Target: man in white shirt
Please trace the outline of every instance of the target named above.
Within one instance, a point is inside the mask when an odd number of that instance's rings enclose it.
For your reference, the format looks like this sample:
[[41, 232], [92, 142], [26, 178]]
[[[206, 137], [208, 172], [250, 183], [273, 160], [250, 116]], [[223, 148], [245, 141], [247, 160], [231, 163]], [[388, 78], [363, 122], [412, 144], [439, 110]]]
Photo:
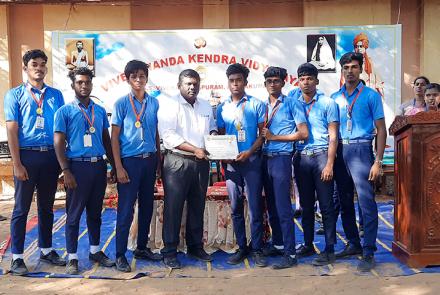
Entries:
[[161, 250], [165, 265], [171, 268], [180, 268], [181, 264], [177, 258], [177, 247], [179, 243], [179, 237], [183, 208], [186, 199], [187, 203], [186, 242], [188, 255], [202, 261], [212, 261], [212, 257], [203, 250], [203, 222], [205, 203], [209, 174], [209, 164], [204, 142], [204, 136], [217, 132], [212, 110], [208, 102], [197, 98], [200, 86], [200, 76], [196, 71], [188, 69], [181, 72], [179, 76], [178, 88], [180, 93], [176, 98], [161, 100], [158, 114], [159, 132], [166, 150], [162, 173], [165, 197], [164, 202], [163, 227], [163, 236], [164, 248]]

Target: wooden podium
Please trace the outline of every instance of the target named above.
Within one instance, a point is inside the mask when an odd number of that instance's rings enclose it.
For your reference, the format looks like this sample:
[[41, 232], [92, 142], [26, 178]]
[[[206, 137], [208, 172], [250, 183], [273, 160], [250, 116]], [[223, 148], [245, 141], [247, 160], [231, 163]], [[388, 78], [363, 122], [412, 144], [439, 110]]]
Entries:
[[424, 267], [430, 265], [440, 265], [440, 112], [430, 111], [406, 117], [398, 115], [390, 128], [390, 134], [394, 135], [395, 147], [395, 165], [394, 170], [395, 178], [394, 238], [392, 249], [393, 255], [403, 262], [412, 267]]

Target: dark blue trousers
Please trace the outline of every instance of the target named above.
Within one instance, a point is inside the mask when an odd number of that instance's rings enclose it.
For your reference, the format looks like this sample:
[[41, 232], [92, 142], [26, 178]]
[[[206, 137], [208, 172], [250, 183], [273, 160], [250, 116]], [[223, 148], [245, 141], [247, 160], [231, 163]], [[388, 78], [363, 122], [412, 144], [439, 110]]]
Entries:
[[326, 248], [324, 249], [328, 252], [334, 252], [334, 246], [336, 242], [336, 221], [333, 198], [334, 186], [334, 181], [321, 181], [321, 174], [327, 162], [328, 156], [326, 151], [320, 154], [309, 156], [296, 153], [293, 160], [295, 172], [300, 198], [300, 203], [303, 210], [302, 217], [302, 225], [304, 232], [304, 243], [308, 246], [312, 246], [314, 238], [315, 210], [315, 194], [316, 194], [322, 216], [325, 234]]
[[20, 150], [20, 159], [28, 173], [29, 179], [25, 181], [20, 181], [14, 177], [15, 194], [14, 192], [15, 202], [11, 220], [11, 224], [10, 228], [11, 232], [12, 250], [12, 254], [23, 254], [26, 230], [27, 217], [29, 212], [34, 192], [37, 188], [38, 226], [38, 246], [41, 248], [48, 248], [52, 247], [52, 231], [54, 215], [53, 214], [53, 207], [60, 169], [54, 150], [45, 151], [45, 152], [25, 150]]
[[236, 237], [237, 243], [241, 249], [247, 249], [247, 244], [245, 222], [246, 217], [244, 213], [244, 200], [246, 195], [248, 203], [248, 213], [250, 217], [251, 229], [251, 242], [252, 250], [260, 250], [263, 246], [263, 235], [264, 231], [263, 224], [263, 210], [262, 187], [262, 161], [261, 156], [257, 154], [253, 154], [249, 159], [244, 162], [235, 162], [225, 165], [225, 172], [226, 184], [231, 204], [232, 216], [234, 231]]
[[97, 247], [100, 243], [101, 214], [107, 181], [107, 167], [104, 159], [97, 162], [70, 162], [70, 168], [75, 178], [77, 185], [76, 189], [68, 189], [66, 196], [66, 210], [67, 216], [65, 228], [66, 238], [66, 245], [67, 253], [77, 253], [80, 219], [85, 208], [87, 216], [87, 225], [89, 240], [89, 244]]
[[205, 160], [196, 160], [195, 157], [189, 158], [183, 157], [179, 155], [169, 153], [165, 155], [162, 176], [165, 196], [164, 201], [163, 237], [164, 247], [160, 252], [165, 256], [172, 257], [177, 255], [177, 247], [180, 241], [179, 237], [181, 226], [182, 215], [185, 202], [187, 203], [187, 215], [185, 237], [188, 250], [194, 250], [203, 247], [203, 231], [205, 202], [207, 189], [209, 178], [209, 162]]
[[272, 243], [275, 245], [284, 245], [285, 254], [289, 255], [293, 255], [296, 253], [295, 244], [295, 225], [293, 219], [293, 211], [290, 194], [291, 187], [292, 167], [292, 156], [288, 155], [280, 155], [272, 157], [263, 156], [263, 183], [266, 199], [269, 221], [272, 231]]
[[116, 228], [116, 256], [119, 257], [126, 254], [130, 227], [132, 223], [134, 211], [134, 206], [137, 199], [138, 201], [138, 225], [137, 248], [143, 251], [147, 247], [154, 202], [154, 187], [156, 176], [157, 160], [157, 156], [155, 153], [146, 158], [128, 157], [122, 159], [122, 163], [129, 176], [130, 182], [123, 184], [118, 183], [117, 187], [118, 191], [117, 225]]
[[356, 220], [354, 205], [354, 189], [356, 189], [364, 223], [364, 255], [368, 255], [373, 254], [376, 249], [376, 242], [378, 226], [378, 214], [373, 185], [373, 182], [368, 181], [369, 172], [374, 162], [374, 158], [371, 143], [346, 144], [339, 144], [335, 166], [335, 177], [337, 185], [342, 222], [345, 234], [349, 242], [356, 245], [360, 245], [360, 242]]

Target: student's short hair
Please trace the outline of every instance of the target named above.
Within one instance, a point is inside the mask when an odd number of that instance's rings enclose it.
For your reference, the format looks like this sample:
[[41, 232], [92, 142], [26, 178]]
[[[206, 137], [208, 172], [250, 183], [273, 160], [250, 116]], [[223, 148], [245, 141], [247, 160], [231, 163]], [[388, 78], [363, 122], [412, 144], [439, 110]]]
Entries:
[[270, 68], [269, 66], [264, 74], [264, 77], [265, 79], [269, 77], [278, 77], [282, 80], [284, 81], [286, 79], [287, 75], [287, 71], [285, 68], [279, 67], [274, 67], [271, 66]]
[[244, 80], [247, 80], [250, 70], [245, 66], [241, 64], [237, 63], [234, 64], [232, 64], [227, 68], [226, 72], [226, 76], [229, 78], [230, 75], [235, 74], [242, 74]]
[[415, 84], [417, 80], [422, 79], [424, 80], [426, 84], [430, 84], [430, 83], [429, 79], [425, 76], [419, 76], [415, 78], [413, 82], [413, 86]]
[[312, 76], [316, 78], [318, 77], [318, 70], [313, 64], [309, 63], [304, 63], [299, 66], [297, 70], [297, 74], [298, 78], [304, 76]]
[[192, 69], [184, 69], [179, 75], [178, 81], [178, 85], [181, 85], [183, 81], [184, 78], [195, 78], [199, 83], [200, 81], [200, 76], [198, 72]]
[[86, 67], [79, 67], [74, 69], [69, 72], [68, 77], [71, 79], [72, 83], [75, 83], [77, 74], [78, 75], [82, 75], [89, 76], [90, 80], [92, 80], [94, 76], [93, 71]]
[[82, 40], [78, 40], [75, 44], [82, 43], [80, 44], [84, 44]]
[[440, 92], [440, 84], [436, 83], [431, 83], [426, 86], [426, 90], [424, 91], [431, 89], [433, 89], [437, 91], [438, 92]]
[[48, 59], [48, 58], [44, 52], [45, 51], [43, 51], [39, 49], [34, 49], [26, 52], [23, 56], [23, 63], [26, 67], [31, 59], [42, 58], [46, 63]]
[[363, 56], [361, 53], [349, 52], [347, 53], [346, 53], [340, 58], [339, 62], [341, 66], [345, 66], [344, 65], [353, 61], [358, 61], [359, 64], [362, 69], [363, 63]]
[[136, 73], [140, 70], [144, 71], [145, 74], [148, 78], [148, 66], [145, 62], [137, 60], [132, 60], [128, 62], [125, 67], [124, 72], [125, 75], [127, 80], [129, 79], [130, 74], [132, 74]]

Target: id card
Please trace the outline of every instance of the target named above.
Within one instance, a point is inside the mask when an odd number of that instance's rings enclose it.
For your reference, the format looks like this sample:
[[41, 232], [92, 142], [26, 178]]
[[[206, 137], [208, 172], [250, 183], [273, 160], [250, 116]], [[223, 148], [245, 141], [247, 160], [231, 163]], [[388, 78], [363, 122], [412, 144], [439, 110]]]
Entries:
[[352, 131], [352, 121], [353, 120], [349, 119], [347, 121], [347, 131], [350, 132]]
[[92, 147], [92, 139], [91, 134], [85, 134], [83, 138], [84, 142], [84, 147]]
[[39, 129], [44, 129], [44, 117], [41, 116], [37, 116], [36, 121], [36, 128]]
[[246, 135], [245, 130], [239, 130], [238, 132], [238, 136], [237, 141], [240, 142], [245, 142], [246, 140]]

